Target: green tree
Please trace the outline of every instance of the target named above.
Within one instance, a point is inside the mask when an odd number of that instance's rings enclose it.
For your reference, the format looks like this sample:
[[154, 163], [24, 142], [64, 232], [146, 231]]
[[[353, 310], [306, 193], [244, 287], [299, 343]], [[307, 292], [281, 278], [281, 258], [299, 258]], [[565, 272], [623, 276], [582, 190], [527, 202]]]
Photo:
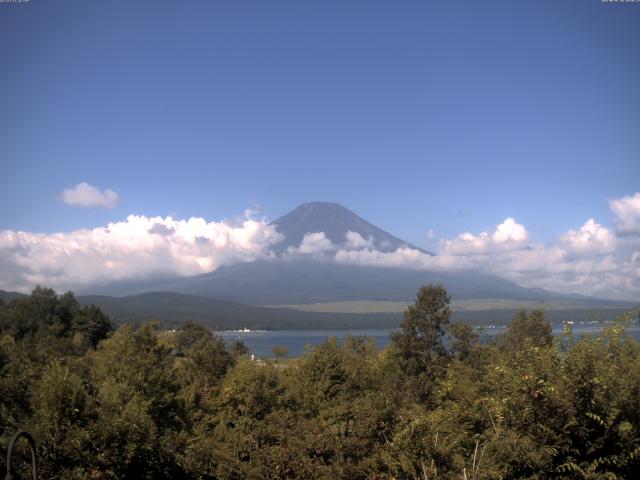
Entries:
[[28, 340], [37, 342], [45, 338], [71, 338], [77, 335], [83, 335], [94, 347], [101, 340], [107, 338], [112, 330], [112, 326], [108, 317], [97, 307], [92, 305], [81, 307], [71, 291], [59, 296], [53, 289], [37, 286], [28, 297], [15, 299], [0, 309], [0, 331], [14, 337], [16, 341]]
[[417, 393], [422, 400], [426, 400], [435, 380], [441, 377], [444, 371], [448, 357], [446, 349], [443, 343], [444, 327], [448, 324], [451, 313], [449, 306], [451, 298], [442, 285], [429, 285], [419, 288], [414, 305], [410, 305], [404, 313], [404, 317], [400, 324], [400, 330], [391, 334], [391, 344], [394, 349], [403, 372], [416, 381]]
[[102, 340], [108, 338], [113, 329], [110, 319], [96, 305], [88, 305], [81, 309], [76, 311], [71, 324], [71, 330], [73, 334], [80, 334], [86, 338], [94, 347]]
[[87, 379], [56, 360], [46, 367], [40, 380], [33, 384], [31, 398], [33, 409], [33, 416], [29, 419], [27, 428], [38, 441], [40, 458], [44, 468], [41, 474], [53, 477], [63, 471], [69, 472], [86, 461], [85, 455], [91, 445], [88, 426], [92, 418], [92, 409], [91, 400], [87, 391]]
[[546, 347], [551, 345], [553, 340], [551, 323], [545, 317], [544, 310], [537, 309], [529, 313], [525, 309], [520, 309], [515, 315], [502, 339], [502, 344], [504, 348], [513, 351], [523, 348], [527, 343], [539, 347]]
[[177, 333], [175, 344], [179, 358], [176, 359], [175, 368], [181, 384], [181, 397], [197, 408], [205, 408], [215, 394], [219, 381], [235, 363], [236, 360], [233, 353], [229, 352], [222, 338], [213, 334], [210, 330], [204, 327], [187, 321]]
[[479, 339], [478, 335], [470, 325], [461, 323], [450, 324], [447, 330], [452, 339], [451, 346], [451, 350], [455, 358], [462, 361], [470, 360], [477, 349], [479, 344]]
[[174, 367], [175, 357], [171, 355], [171, 347], [159, 341], [159, 325], [147, 322], [136, 330], [129, 326], [122, 326], [108, 339], [100, 343], [91, 356], [91, 374], [99, 404], [98, 419], [93, 428], [93, 434], [98, 451], [95, 456], [98, 470], [114, 471], [114, 478], [166, 478], [177, 466], [176, 457], [182, 449], [187, 421], [184, 404], [179, 395], [180, 386]]

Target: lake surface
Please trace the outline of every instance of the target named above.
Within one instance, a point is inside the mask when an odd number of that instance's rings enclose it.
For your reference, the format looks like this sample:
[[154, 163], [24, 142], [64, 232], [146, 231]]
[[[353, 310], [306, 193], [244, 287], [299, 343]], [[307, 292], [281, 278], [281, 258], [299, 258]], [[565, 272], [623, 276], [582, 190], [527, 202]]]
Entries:
[[[335, 337], [342, 342], [346, 336], [365, 336], [375, 339], [378, 348], [384, 348], [390, 341], [390, 335], [391, 329], [356, 329], [352, 330], [290, 330], [241, 332], [243, 331], [221, 331], [215, 332], [227, 341], [241, 340], [257, 358], [274, 358], [273, 347], [280, 346], [287, 348], [289, 357], [294, 357], [303, 353], [305, 349], [323, 343], [330, 337]], [[599, 333], [603, 327], [603, 323], [577, 323], [572, 325], [575, 338], [583, 335]], [[506, 327], [502, 326], [485, 327], [482, 331], [482, 335], [491, 336], [503, 332]], [[634, 324], [626, 329], [634, 338], [640, 341], [640, 325]], [[562, 333], [562, 325], [555, 325], [553, 329], [554, 336]], [[607, 321], [604, 326], [611, 325]]]

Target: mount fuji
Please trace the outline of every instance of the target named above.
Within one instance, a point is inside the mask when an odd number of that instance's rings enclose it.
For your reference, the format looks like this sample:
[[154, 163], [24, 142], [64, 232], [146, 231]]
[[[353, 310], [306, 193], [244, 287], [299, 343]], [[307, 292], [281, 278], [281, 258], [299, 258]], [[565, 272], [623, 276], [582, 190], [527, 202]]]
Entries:
[[392, 252], [400, 248], [417, 250], [426, 255], [433, 255], [379, 228], [337, 203], [311, 202], [301, 205], [271, 223], [284, 238], [274, 248], [276, 254], [273, 258], [223, 267], [211, 272], [191, 277], [123, 281], [85, 288], [79, 293], [122, 296], [161, 291], [199, 296], [256, 305], [283, 305], [354, 301], [410, 301], [419, 287], [428, 283], [442, 283], [456, 300], [491, 299], [544, 302], [591, 302], [596, 300], [584, 296], [558, 293], [536, 288], [527, 288], [505, 279], [480, 271], [435, 271], [412, 268], [348, 265], [335, 262], [330, 258], [319, 259], [309, 255], [286, 255], [309, 235], [321, 233], [335, 250], [345, 246], [350, 235], [366, 243], [367, 247], [383, 252]]

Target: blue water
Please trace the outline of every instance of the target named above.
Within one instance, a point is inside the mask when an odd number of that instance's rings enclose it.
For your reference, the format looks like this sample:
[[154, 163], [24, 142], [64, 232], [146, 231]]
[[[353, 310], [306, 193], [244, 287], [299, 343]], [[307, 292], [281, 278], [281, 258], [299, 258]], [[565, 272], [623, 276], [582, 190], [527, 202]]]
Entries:
[[304, 352], [305, 348], [314, 346], [325, 342], [330, 337], [335, 337], [342, 342], [346, 336], [367, 336], [375, 339], [378, 349], [386, 346], [390, 340], [390, 329], [357, 329], [355, 330], [290, 330], [243, 332], [231, 331], [215, 332], [228, 341], [241, 340], [257, 358], [265, 358], [274, 357], [273, 348], [277, 346], [283, 346], [287, 348], [289, 357], [295, 357]]
[[[342, 342], [346, 336], [366, 336], [374, 339], [378, 348], [384, 348], [390, 341], [390, 335], [391, 329], [356, 329], [354, 330], [292, 330], [243, 332], [239, 331], [221, 331], [216, 333], [228, 341], [241, 340], [257, 358], [274, 358], [273, 348], [277, 346], [283, 346], [287, 348], [289, 357], [295, 357], [304, 352], [305, 348], [309, 348], [324, 342], [330, 337], [335, 337]], [[573, 333], [576, 338], [584, 334], [594, 334], [600, 332], [603, 327], [603, 323], [588, 323], [580, 324], [573, 324]], [[497, 326], [483, 329], [482, 334], [491, 336], [503, 332], [505, 327]], [[640, 342], [640, 325], [635, 324], [627, 328], [627, 332]], [[556, 335], [562, 332], [562, 325], [554, 326], [553, 333]]]

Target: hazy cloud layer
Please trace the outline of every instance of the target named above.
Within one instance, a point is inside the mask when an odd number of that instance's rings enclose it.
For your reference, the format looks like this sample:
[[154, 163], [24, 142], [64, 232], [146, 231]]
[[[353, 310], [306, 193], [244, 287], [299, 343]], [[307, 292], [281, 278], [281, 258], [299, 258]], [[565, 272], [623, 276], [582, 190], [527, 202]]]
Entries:
[[65, 233], [45, 234], [10, 231], [0, 231], [0, 271], [4, 272], [0, 280], [0, 290], [30, 290], [36, 283], [60, 289], [76, 288], [87, 284], [160, 274], [194, 275], [214, 270], [222, 265], [250, 261], [272, 255], [269, 247], [283, 238], [274, 228], [263, 221], [245, 220], [236, 225], [225, 222], [208, 222], [201, 218], [192, 218], [185, 220], [158, 217], [152, 218], [131, 215], [124, 221], [109, 224], [105, 227], [79, 230]]
[[118, 194], [110, 189], [102, 191], [88, 183], [82, 182], [71, 188], [66, 189], [59, 193], [58, 198], [63, 202], [71, 206], [78, 206], [88, 208], [96, 207], [107, 208], [113, 208], [117, 203], [119, 198]]
[[[524, 286], [545, 288], [566, 293], [578, 293], [603, 297], [637, 300], [640, 296], [640, 193], [609, 201], [614, 229], [608, 228], [592, 218], [560, 235], [555, 241], [546, 244], [536, 243], [524, 225], [509, 217], [493, 228], [477, 233], [465, 232], [451, 239], [441, 239], [438, 255], [432, 256], [406, 246], [391, 252], [383, 252], [376, 249], [373, 238], [364, 238], [356, 232], [349, 231], [341, 244], [333, 244], [324, 232], [308, 232], [298, 247], [291, 247], [281, 255], [288, 258], [304, 257], [347, 264], [439, 270], [477, 269], [508, 278]], [[6, 231], [0, 232], [0, 289], [29, 291], [37, 283], [60, 289], [76, 288], [88, 284], [160, 274], [193, 275], [214, 270], [220, 266], [276, 256], [272, 248], [283, 236], [264, 220], [253, 219], [255, 212], [247, 212], [247, 217], [239, 221], [208, 222], [201, 218], [178, 220], [172, 218], [129, 216], [126, 220], [95, 229], [52, 234]]]
[[335, 262], [348, 264], [434, 270], [456, 270], [477, 269], [510, 279], [523, 286], [544, 288], [560, 292], [593, 295], [606, 298], [638, 300], [640, 292], [640, 246], [634, 244], [629, 248], [607, 254], [615, 243], [609, 236], [610, 232], [594, 236], [589, 232], [594, 225], [588, 222], [577, 231], [568, 231], [558, 243], [547, 246], [538, 244], [501, 251], [485, 251], [454, 254], [447, 251], [451, 243], [443, 243], [445, 249], [434, 257], [411, 248], [401, 248], [393, 252], [382, 252], [370, 249], [356, 250], [339, 249], [334, 256]]
[[613, 200], [609, 203], [617, 229], [613, 232], [593, 219], [588, 219], [580, 228], [567, 230], [556, 241], [546, 245], [532, 242], [529, 232], [513, 218], [508, 218], [491, 230], [476, 234], [465, 232], [452, 239], [445, 239], [440, 242], [439, 254], [432, 257], [410, 248], [403, 248], [387, 253], [371, 249], [357, 250], [339, 249], [333, 258], [340, 263], [438, 270], [478, 269], [508, 278], [524, 286], [537, 287], [568, 293], [578, 293], [608, 298], [635, 300], [640, 299], [640, 238], [634, 235], [640, 233], [640, 192], [634, 195]]
[[437, 268], [433, 257], [418, 250], [406, 247], [402, 247], [393, 252], [384, 252], [367, 248], [358, 250], [341, 249], [336, 252], [333, 258], [337, 263], [360, 265], [420, 269], [430, 269]]

